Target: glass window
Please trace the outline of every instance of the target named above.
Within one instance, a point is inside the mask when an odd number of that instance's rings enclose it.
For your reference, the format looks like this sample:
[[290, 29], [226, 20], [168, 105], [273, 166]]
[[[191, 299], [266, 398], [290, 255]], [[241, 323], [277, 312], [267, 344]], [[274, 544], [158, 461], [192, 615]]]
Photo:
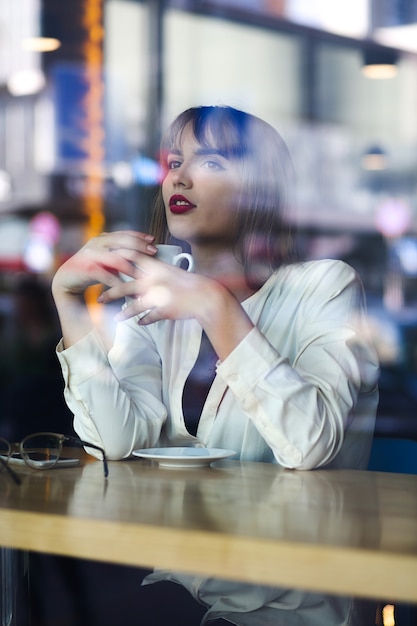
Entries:
[[145, 130], [147, 98], [147, 91], [149, 83], [149, 57], [147, 19], [148, 19], [146, 5], [140, 2], [133, 2], [126, 0], [107, 0], [105, 15], [106, 36], [105, 41], [105, 59], [108, 126], [106, 130], [109, 156], [112, 162], [129, 156], [146, 143]]
[[166, 15], [164, 27], [164, 115], [163, 126], [170, 122], [175, 115], [188, 107], [203, 104], [229, 104], [256, 114], [271, 122], [297, 118], [301, 115], [300, 70], [300, 42], [298, 37], [205, 16], [199, 16], [170, 9]]
[[343, 125], [350, 128], [353, 133], [357, 133], [372, 141], [416, 140], [415, 105], [417, 93], [417, 83], [416, 79], [417, 63], [414, 59], [402, 59], [399, 63], [399, 70], [396, 78], [385, 80], [374, 80], [364, 77], [361, 72], [362, 54], [359, 49], [349, 48], [324, 43], [320, 43], [317, 49], [316, 117], [320, 120]]

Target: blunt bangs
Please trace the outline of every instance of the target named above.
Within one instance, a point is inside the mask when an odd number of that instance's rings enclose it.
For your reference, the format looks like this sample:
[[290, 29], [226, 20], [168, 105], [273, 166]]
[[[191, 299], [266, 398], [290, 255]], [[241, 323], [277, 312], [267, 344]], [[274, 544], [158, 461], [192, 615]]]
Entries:
[[249, 155], [251, 148], [247, 140], [250, 136], [248, 130], [251, 120], [249, 115], [238, 110], [228, 107], [203, 106], [186, 110], [172, 123], [162, 143], [164, 152], [173, 149], [179, 149], [182, 135], [185, 129], [190, 123], [197, 142], [204, 148], [214, 148], [229, 159], [243, 159]]

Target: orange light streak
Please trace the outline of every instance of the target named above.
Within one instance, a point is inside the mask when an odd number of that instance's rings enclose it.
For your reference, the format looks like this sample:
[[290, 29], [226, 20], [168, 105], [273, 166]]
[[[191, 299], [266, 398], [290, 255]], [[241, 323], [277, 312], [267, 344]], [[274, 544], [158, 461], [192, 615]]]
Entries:
[[[104, 196], [103, 163], [105, 156], [104, 142], [105, 138], [103, 101], [104, 93], [103, 70], [103, 41], [104, 37], [103, 20], [103, 0], [85, 0], [82, 23], [86, 35], [83, 47], [83, 55], [85, 59], [85, 78], [88, 88], [82, 104], [84, 113], [83, 126], [86, 130], [85, 137], [82, 143], [82, 147], [86, 154], [86, 160], [84, 164], [86, 177], [84, 203], [88, 218], [88, 223], [85, 235], [87, 240], [101, 233], [104, 229], [105, 222], [104, 207]], [[100, 314], [101, 308], [97, 303], [98, 290], [89, 288], [86, 297], [91, 313], [95, 317]]]

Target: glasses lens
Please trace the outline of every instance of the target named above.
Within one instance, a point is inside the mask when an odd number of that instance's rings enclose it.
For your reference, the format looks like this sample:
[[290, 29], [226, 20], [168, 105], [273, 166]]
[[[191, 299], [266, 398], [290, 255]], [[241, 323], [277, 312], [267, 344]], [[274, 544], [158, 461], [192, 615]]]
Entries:
[[60, 457], [61, 447], [61, 439], [55, 435], [47, 433], [41, 433], [39, 434], [31, 435], [23, 440], [21, 446], [22, 454], [27, 464], [33, 468], [38, 469], [47, 469], [53, 467]]
[[11, 453], [11, 449], [10, 445], [6, 439], [0, 438], [0, 471], [3, 470], [7, 463]]

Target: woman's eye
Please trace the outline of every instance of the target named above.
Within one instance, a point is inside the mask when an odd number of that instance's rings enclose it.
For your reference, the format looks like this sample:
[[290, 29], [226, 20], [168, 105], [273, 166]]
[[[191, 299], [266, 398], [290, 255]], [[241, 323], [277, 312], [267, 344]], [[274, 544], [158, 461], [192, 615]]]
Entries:
[[217, 161], [213, 160], [207, 160], [203, 163], [203, 167], [205, 167], [208, 169], [218, 170], [222, 170], [224, 169], [222, 165]]
[[181, 166], [181, 162], [178, 160], [172, 160], [168, 162], [168, 169], [170, 169], [170, 170], [179, 168]]

